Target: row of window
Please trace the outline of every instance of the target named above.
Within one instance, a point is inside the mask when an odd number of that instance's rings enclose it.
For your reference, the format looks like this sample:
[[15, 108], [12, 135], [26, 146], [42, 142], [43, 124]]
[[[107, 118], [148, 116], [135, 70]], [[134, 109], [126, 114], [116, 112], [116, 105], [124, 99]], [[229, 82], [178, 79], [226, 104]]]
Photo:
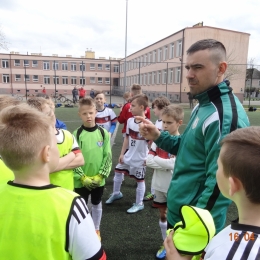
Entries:
[[[167, 70], [161, 70], [147, 73], [130, 76], [126, 78], [126, 84], [127, 86], [131, 86], [133, 84], [147, 85], [164, 84], [180, 83], [181, 72], [181, 68], [179, 67], [175, 67], [177, 68], [171, 68]], [[120, 78], [120, 86], [124, 85], [124, 78]]]
[[[178, 40], [176, 43], [174, 42], [170, 44], [160, 48], [152, 51], [139, 57], [129, 61], [127, 61], [125, 65], [124, 63], [120, 65], [120, 72], [124, 72], [124, 66], [126, 66], [126, 71], [139, 68], [139, 67], [143, 67], [149, 65], [153, 63], [165, 61], [169, 59], [172, 59], [176, 57], [180, 57], [182, 54], [182, 40]], [[176, 44], [176, 49], [175, 47]]]
[[[81, 63], [69, 62], [71, 63], [66, 62], [62, 62], [52, 61], [53, 62], [47, 61], [42, 61], [43, 63], [43, 70], [50, 70], [51, 63], [52, 65], [52, 70], [59, 70], [59, 69], [61, 65], [61, 70], [66, 71], [69, 69], [69, 64], [70, 66], [70, 70], [73, 71], [77, 71], [77, 66], [79, 66], [79, 71], [85, 71], [86, 69], [86, 65], [85, 63]], [[103, 70], [103, 68], [108, 71], [110, 71], [110, 64], [97, 64], [97, 70]], [[2, 60], [2, 68], [9, 68], [9, 60]], [[25, 67], [29, 67], [30, 65], [30, 61], [28, 60], [22, 60], [24, 68]], [[32, 60], [32, 67], [38, 67], [39, 63], [37, 60]], [[21, 64], [21, 60], [14, 60], [14, 66], [20, 66]], [[90, 63], [90, 70], [96, 70], [96, 64], [94, 63]], [[114, 65], [114, 72], [117, 73], [119, 72], [119, 65], [115, 64], [117, 65]]]
[[[103, 84], [103, 79], [105, 83], [106, 84], [110, 84], [110, 78], [108, 77], [103, 78], [101, 77], [90, 77], [90, 83], [95, 84], [97, 80], [98, 85], [99, 84]], [[53, 84], [60, 84], [67, 85], [69, 81], [69, 77], [66, 76], [62, 76], [60, 82], [60, 77], [58, 76], [53, 76]], [[73, 85], [77, 85], [79, 81], [80, 86], [81, 85], [85, 85], [86, 83], [86, 78], [84, 77], [76, 78], [78, 77], [70, 77], [70, 84]], [[30, 81], [35, 82], [39, 82], [39, 76], [37, 75], [23, 75], [24, 77], [23, 81], [30, 82]], [[8, 74], [3, 74], [2, 78], [2, 82], [5, 83], [10, 83], [10, 75]], [[51, 84], [51, 76], [43, 76], [43, 80], [44, 84]], [[21, 81], [22, 79], [21, 75], [20, 74], [16, 74], [15, 77], [15, 81]]]

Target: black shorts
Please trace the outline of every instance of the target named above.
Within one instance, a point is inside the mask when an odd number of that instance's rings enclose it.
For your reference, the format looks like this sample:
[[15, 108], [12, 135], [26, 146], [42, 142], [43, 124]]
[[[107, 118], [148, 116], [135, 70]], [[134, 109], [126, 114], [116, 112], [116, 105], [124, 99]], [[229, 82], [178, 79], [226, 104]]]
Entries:
[[105, 186], [101, 186], [101, 187], [96, 188], [90, 191], [86, 188], [85, 187], [79, 188], [75, 188], [75, 192], [79, 194], [82, 198], [83, 197], [87, 205], [88, 203], [88, 198], [90, 194], [91, 196], [91, 203], [94, 205], [98, 205], [101, 201], [103, 195], [104, 187]]

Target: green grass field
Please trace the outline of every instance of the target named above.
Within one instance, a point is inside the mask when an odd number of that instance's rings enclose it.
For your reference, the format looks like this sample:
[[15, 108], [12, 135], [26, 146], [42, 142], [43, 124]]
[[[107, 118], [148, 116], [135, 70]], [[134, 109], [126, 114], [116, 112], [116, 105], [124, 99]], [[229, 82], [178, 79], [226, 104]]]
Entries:
[[[155, 259], [155, 254], [162, 243], [161, 235], [158, 223], [159, 219], [158, 210], [151, 207], [151, 202], [145, 202], [145, 209], [135, 214], [127, 214], [126, 210], [131, 207], [133, 202], [135, 202], [135, 195], [136, 185], [135, 181], [127, 177], [124, 179], [121, 190], [124, 196], [121, 200], [115, 202], [111, 205], [107, 205], [104, 203], [112, 191], [114, 174], [113, 169], [117, 163], [122, 144], [122, 136], [121, 132], [122, 126], [120, 125], [115, 139], [115, 143], [112, 148], [113, 156], [113, 165], [111, 173], [107, 180], [103, 198], [103, 215], [101, 223], [101, 229], [102, 243], [107, 254], [108, 259], [115, 260], [138, 260], [136, 259], [148, 260]], [[82, 124], [77, 114], [77, 108], [62, 108], [56, 108], [56, 114], [57, 118], [63, 121], [67, 124], [68, 130], [72, 131]], [[247, 112], [251, 125], [260, 125], [260, 111], [254, 112]], [[231, 204], [228, 211], [227, 220], [228, 225], [232, 219], [233, 220], [237, 218], [237, 211], [235, 205]], [[150, 192], [152, 173], [151, 169], [147, 168], [146, 179], [146, 190]], [[185, 128], [190, 116], [191, 110], [184, 107], [185, 114], [184, 123], [180, 128], [181, 134]], [[151, 114], [153, 123], [156, 119], [152, 112]], [[115, 113], [119, 115], [119, 109], [114, 109]]]

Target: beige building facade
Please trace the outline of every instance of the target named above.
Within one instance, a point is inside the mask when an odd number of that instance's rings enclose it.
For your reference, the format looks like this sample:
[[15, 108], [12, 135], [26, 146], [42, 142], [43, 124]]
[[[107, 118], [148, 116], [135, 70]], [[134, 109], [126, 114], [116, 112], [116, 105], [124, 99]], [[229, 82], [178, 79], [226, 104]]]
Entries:
[[201, 23], [195, 26], [185, 28], [128, 56], [125, 64], [125, 59], [121, 59], [100, 57], [99, 59], [95, 59], [95, 53], [91, 50], [86, 51], [84, 56], [80, 58], [75, 58], [68, 55], [65, 57], [60, 57], [56, 54], [49, 56], [43, 56], [40, 54], [22, 55], [18, 53], [0, 54], [1, 63], [0, 70], [0, 94], [15, 93], [25, 93], [26, 89], [29, 94], [39, 92], [45, 87], [48, 94], [54, 93], [55, 89], [59, 93], [70, 93], [74, 86], [84, 86], [87, 91], [92, 88], [96, 90], [102, 90], [109, 94], [122, 95], [124, 91], [129, 90], [130, 86], [135, 83], [142, 85], [143, 90], [151, 100], [158, 96], [163, 95], [167, 96], [172, 102], [188, 102], [188, 95], [189, 89], [186, 78], [186, 72], [185, 65], [187, 49], [195, 42], [202, 39], [212, 38], [220, 41], [225, 45], [227, 52], [228, 70], [225, 77], [230, 80], [233, 91], [239, 98], [242, 102], [245, 85], [249, 39], [250, 34], [241, 32], [206, 26]]

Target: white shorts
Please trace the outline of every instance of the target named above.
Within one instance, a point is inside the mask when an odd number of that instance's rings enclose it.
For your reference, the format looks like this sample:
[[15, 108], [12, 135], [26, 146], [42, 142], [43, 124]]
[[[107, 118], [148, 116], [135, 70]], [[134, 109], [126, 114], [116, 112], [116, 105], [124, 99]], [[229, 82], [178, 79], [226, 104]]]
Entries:
[[156, 190], [154, 190], [154, 196], [153, 203], [153, 207], [159, 208], [163, 208], [167, 207], [167, 193]]
[[145, 166], [139, 167], [133, 167], [123, 163], [124, 164], [119, 164], [121, 163], [117, 164], [115, 168], [115, 172], [125, 174], [123, 175], [128, 175], [132, 178], [135, 178], [137, 182], [138, 181], [144, 181], [145, 176], [146, 168]]

